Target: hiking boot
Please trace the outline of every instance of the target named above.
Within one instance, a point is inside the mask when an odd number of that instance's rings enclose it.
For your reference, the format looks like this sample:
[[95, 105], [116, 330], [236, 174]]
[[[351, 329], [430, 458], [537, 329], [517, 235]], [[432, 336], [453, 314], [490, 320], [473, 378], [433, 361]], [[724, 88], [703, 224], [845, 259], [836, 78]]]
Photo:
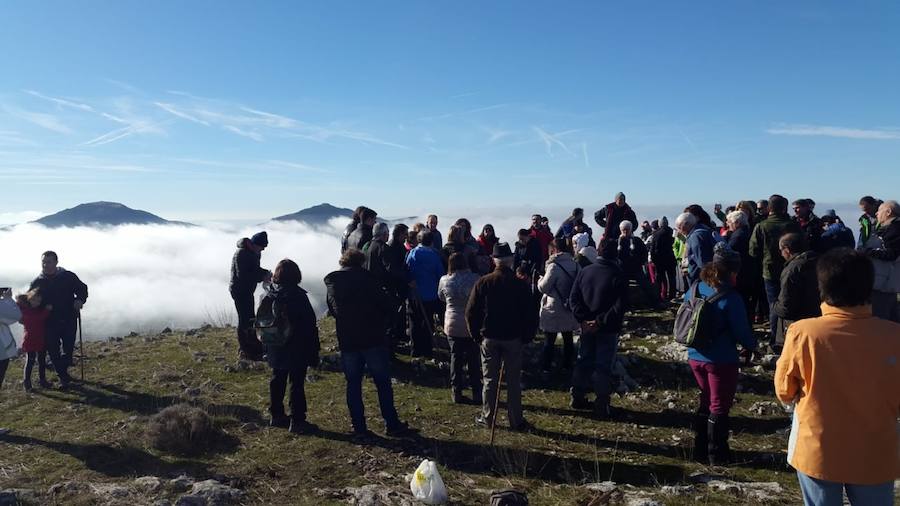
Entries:
[[25, 392], [32, 392], [33, 390], [32, 384], [30, 380], [27, 380], [23, 381], [23, 387]]
[[692, 458], [694, 462], [700, 463], [706, 465], [709, 463], [709, 453], [708, 449], [709, 441], [708, 423], [709, 413], [699, 411], [695, 413], [693, 421], [694, 438], [693, 453]]
[[386, 435], [390, 437], [400, 437], [409, 436], [418, 431], [412, 428], [405, 422], [401, 422], [397, 425], [386, 429]]
[[277, 428], [289, 428], [291, 424], [291, 420], [288, 416], [284, 415], [273, 415], [270, 420], [269, 426]]
[[354, 429], [352, 435], [352, 441], [356, 444], [367, 444], [378, 438], [377, 435], [370, 430], [366, 429]]
[[476, 425], [484, 427], [489, 427], [492, 425], [491, 424], [490, 420], [486, 417], [482, 415], [477, 415], [474, 420]]
[[597, 398], [593, 405], [593, 413], [594, 417], [600, 420], [608, 420], [613, 418], [614, 414], [613, 408], [611, 406], [608, 398], [606, 399], [601, 399]]
[[40, 387], [44, 389], [48, 389], [52, 388], [52, 384], [48, 381], [46, 379], [42, 379], [38, 383]]
[[319, 427], [316, 425], [304, 420], [291, 419], [290, 423], [289, 432], [293, 434], [302, 435], [314, 434], [319, 431]]
[[530, 432], [536, 428], [532, 424], [525, 420], [524, 420], [515, 426], [511, 426], [509, 430], [515, 432], [521, 432], [525, 433]]
[[592, 407], [591, 403], [587, 400], [584, 393], [578, 388], [572, 387], [570, 390], [570, 395], [571, 395], [569, 404], [572, 409], [583, 410], [590, 410]]
[[729, 417], [726, 415], [719, 415], [711, 414], [708, 420], [708, 450], [709, 464], [712, 466], [724, 466], [730, 464], [731, 460], [730, 448], [728, 443], [730, 427], [729, 426]]

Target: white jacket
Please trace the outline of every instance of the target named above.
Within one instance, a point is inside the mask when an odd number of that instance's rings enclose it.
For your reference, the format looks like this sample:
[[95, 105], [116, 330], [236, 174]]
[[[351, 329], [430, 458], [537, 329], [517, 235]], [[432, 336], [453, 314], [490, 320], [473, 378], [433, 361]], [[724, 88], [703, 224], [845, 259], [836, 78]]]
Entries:
[[570, 253], [557, 253], [547, 261], [545, 275], [541, 277], [538, 283], [538, 290], [543, 294], [541, 302], [540, 315], [540, 329], [545, 332], [569, 332], [578, 329], [579, 325], [572, 312], [566, 307], [565, 300], [569, 297], [575, 277], [580, 270]]
[[18, 355], [17, 345], [10, 329], [9, 326], [18, 322], [22, 317], [21, 312], [13, 299], [8, 298], [4, 298], [0, 300], [0, 360], [4, 360], [14, 358]]

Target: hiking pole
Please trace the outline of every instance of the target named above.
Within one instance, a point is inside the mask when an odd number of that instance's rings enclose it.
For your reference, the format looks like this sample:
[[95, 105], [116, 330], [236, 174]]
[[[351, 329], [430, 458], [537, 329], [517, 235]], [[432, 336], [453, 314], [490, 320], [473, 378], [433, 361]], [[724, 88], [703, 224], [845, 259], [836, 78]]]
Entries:
[[500, 394], [501, 392], [505, 366], [505, 361], [501, 362], [501, 366], [498, 379], [497, 390], [494, 403], [494, 415], [491, 421], [490, 441], [489, 445], [493, 447], [496, 424], [496, 419], [498, 414]]
[[80, 369], [81, 381], [83, 384], [85, 377], [84, 369], [85, 355], [83, 341], [83, 332], [81, 316], [79, 311], [77, 316], [77, 320], [79, 333], [80, 361]]

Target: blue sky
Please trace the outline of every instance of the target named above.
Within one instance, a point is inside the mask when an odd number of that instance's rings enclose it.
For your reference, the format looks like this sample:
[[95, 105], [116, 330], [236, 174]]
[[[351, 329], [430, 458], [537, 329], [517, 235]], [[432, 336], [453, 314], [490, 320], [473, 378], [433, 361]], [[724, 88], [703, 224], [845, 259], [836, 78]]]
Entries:
[[900, 5], [896, 2], [340, 2], [12, 2], [0, 3], [0, 179], [5, 190], [2, 212], [53, 211], [87, 201], [114, 200], [174, 219], [204, 220], [271, 217], [326, 201], [350, 208], [362, 202], [388, 215], [498, 207], [599, 207], [622, 189], [637, 206], [757, 199], [775, 192], [827, 202], [853, 202], [862, 195], [900, 189]]

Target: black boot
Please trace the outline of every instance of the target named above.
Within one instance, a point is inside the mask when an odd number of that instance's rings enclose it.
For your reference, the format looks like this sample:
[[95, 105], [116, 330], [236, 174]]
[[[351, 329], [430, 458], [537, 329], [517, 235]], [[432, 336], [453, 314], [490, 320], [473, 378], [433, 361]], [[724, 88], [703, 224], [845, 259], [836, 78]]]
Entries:
[[709, 463], [709, 454], [708, 450], [709, 440], [708, 435], [709, 413], [705, 412], [697, 411], [694, 416], [693, 423], [694, 436], [693, 457], [693, 461], [700, 463], [705, 465]]
[[584, 391], [576, 387], [571, 387], [570, 390], [571, 397], [570, 402], [570, 407], [574, 409], [583, 410], [587, 410], [591, 409], [591, 405], [586, 399]]
[[709, 460], [711, 466], [722, 466], [727, 465], [731, 462], [730, 450], [728, 442], [730, 429], [729, 424], [729, 417], [726, 415], [717, 415], [713, 414], [709, 417], [708, 424], [709, 442], [708, 446]]

